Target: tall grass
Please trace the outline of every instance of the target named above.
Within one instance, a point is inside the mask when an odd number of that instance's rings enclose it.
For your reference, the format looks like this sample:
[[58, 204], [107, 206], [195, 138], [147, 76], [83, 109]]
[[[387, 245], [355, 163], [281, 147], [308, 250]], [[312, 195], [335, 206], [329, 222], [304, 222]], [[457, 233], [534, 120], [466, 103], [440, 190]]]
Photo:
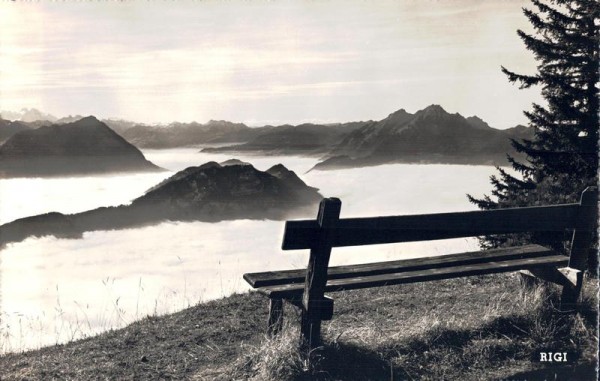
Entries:
[[595, 353], [598, 343], [596, 327], [597, 283], [581, 296], [580, 314], [565, 314], [558, 311], [559, 289], [553, 285], [539, 284], [532, 287], [520, 286], [518, 292], [500, 292], [489, 300], [465, 306], [466, 312], [461, 315], [448, 314], [446, 310], [419, 311], [414, 315], [392, 312], [409, 306], [378, 307], [369, 313], [356, 316], [342, 316], [325, 325], [323, 347], [316, 349], [309, 367], [298, 350], [298, 325], [295, 319], [288, 319], [283, 334], [274, 338], [265, 338], [257, 346], [245, 345], [238, 359], [223, 372], [235, 379], [267, 380], [287, 380], [320, 379], [326, 380], [415, 379], [489, 379], [491, 370], [528, 368], [536, 349], [554, 348], [575, 353], [586, 363], [595, 363]]
[[273, 338], [265, 338], [262, 345], [259, 346], [243, 344], [241, 350], [242, 355], [235, 361], [230, 372], [226, 372], [234, 379], [265, 380], [279, 380], [292, 378], [307, 371], [307, 364], [297, 349], [299, 337], [298, 330], [288, 324], [283, 332], [279, 335]]

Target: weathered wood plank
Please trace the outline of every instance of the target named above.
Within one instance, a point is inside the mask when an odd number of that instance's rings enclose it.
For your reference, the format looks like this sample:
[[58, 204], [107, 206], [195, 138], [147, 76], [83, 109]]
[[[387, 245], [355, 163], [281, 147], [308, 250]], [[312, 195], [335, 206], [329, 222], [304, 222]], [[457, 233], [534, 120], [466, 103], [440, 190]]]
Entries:
[[596, 187], [589, 187], [582, 194], [580, 203], [582, 207], [580, 209], [577, 218], [576, 230], [573, 233], [571, 244], [569, 267], [583, 271], [587, 269], [587, 251], [590, 247], [592, 243], [592, 229], [589, 229], [589, 221], [592, 221], [592, 226], [597, 225], [598, 211], [598, 192]]
[[[334, 306], [334, 300], [328, 296], [324, 296], [322, 300], [318, 301], [317, 300], [313, 301], [313, 305], [315, 309], [314, 313], [319, 315], [321, 320], [331, 320], [333, 316]], [[298, 308], [299, 308], [301, 312], [304, 308], [302, 301], [301, 295], [298, 295], [298, 298], [294, 298], [286, 299], [286, 301]]]
[[302, 302], [303, 308], [301, 316], [300, 343], [303, 349], [309, 354], [311, 350], [320, 344], [321, 312], [319, 305], [324, 299], [324, 291], [327, 280], [327, 274], [330, 255], [331, 252], [332, 230], [338, 222], [341, 208], [341, 201], [336, 198], [328, 198], [321, 201], [317, 218], [317, 223], [320, 231], [313, 238], [305, 281], [303, 288]]
[[[558, 268], [550, 266], [543, 266], [545, 267], [532, 268], [528, 270], [520, 270], [521, 275], [542, 280], [560, 285], [560, 286], [571, 285], [575, 285], [578, 270], [571, 269], [567, 267], [563, 268]], [[532, 285], [536, 282], [533, 279], [525, 283], [531, 285]]]
[[278, 334], [281, 330], [283, 325], [283, 300], [279, 298], [271, 298], [269, 306], [269, 314], [267, 326], [267, 334], [270, 336], [274, 336]]
[[[567, 266], [568, 258], [562, 255], [553, 255], [553, 256], [501, 261], [473, 264], [455, 267], [430, 269], [407, 272], [341, 279], [329, 280], [325, 288], [325, 292], [332, 292], [407, 283], [412, 283], [454, 278], [461, 277], [514, 271], [542, 266]], [[263, 287], [257, 290], [271, 297], [277, 297], [288, 298], [293, 297], [303, 291], [303, 285], [293, 284]]]
[[[445, 239], [496, 234], [543, 231], [562, 231], [573, 228], [578, 224], [577, 217], [582, 213], [581, 209], [591, 209], [589, 205], [565, 204], [563, 205], [500, 209], [496, 210], [417, 215], [340, 219], [332, 232], [332, 246], [336, 247]], [[315, 245], [315, 239], [318, 229], [316, 221], [310, 220], [286, 221], [282, 250], [308, 249]], [[593, 221], [584, 219], [578, 227], [589, 230], [593, 229]]]
[[566, 268], [558, 268], [557, 271], [563, 275], [568, 282], [568, 285], [575, 287], [577, 286], [577, 282], [582, 272], [581, 270], [573, 269], [569, 267], [564, 267]]
[[[476, 263], [481, 263], [501, 260], [547, 256], [556, 254], [553, 250], [537, 245], [523, 245], [525, 246], [494, 249], [483, 251], [469, 252], [432, 257], [418, 258], [364, 264], [329, 267], [328, 272], [328, 279], [336, 279], [411, 271], [422, 269], [455, 266]], [[244, 278], [252, 287], [256, 288], [275, 285], [304, 282], [306, 275], [306, 268], [294, 270], [276, 271], [244, 274]]]
[[577, 225], [572, 237], [570, 252], [569, 268], [581, 271], [576, 274], [575, 285], [564, 285], [562, 292], [560, 309], [563, 311], [575, 310], [580, 293], [583, 281], [583, 271], [587, 270], [588, 262], [588, 251], [592, 244], [592, 229], [589, 228], [589, 221], [592, 220], [592, 226], [597, 225], [598, 213], [598, 191], [596, 187], [589, 187], [582, 193], [580, 202], [581, 206], [577, 219]]

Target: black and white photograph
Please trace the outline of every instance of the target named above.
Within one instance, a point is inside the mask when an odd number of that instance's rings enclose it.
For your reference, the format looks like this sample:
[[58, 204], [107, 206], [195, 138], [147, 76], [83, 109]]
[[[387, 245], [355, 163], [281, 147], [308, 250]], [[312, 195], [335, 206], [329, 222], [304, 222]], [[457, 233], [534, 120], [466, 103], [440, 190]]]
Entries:
[[600, 52], [600, 4], [595, 0], [82, 0], [0, 1], [0, 381], [9, 380], [388, 380], [593, 381], [598, 379], [598, 199]]

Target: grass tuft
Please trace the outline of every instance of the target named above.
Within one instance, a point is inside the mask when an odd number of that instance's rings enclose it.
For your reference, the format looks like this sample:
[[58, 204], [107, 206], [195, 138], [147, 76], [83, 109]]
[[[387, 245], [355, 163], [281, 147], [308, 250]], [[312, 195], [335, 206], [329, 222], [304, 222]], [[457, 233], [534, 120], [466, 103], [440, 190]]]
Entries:
[[265, 337], [259, 345], [243, 345], [241, 349], [242, 355], [236, 359], [231, 368], [226, 374], [234, 379], [263, 380], [267, 381], [272, 380], [284, 380], [296, 378], [307, 372], [306, 364], [302, 357], [297, 349], [299, 338], [298, 329], [287, 325], [280, 335], [273, 338], [269, 338]]

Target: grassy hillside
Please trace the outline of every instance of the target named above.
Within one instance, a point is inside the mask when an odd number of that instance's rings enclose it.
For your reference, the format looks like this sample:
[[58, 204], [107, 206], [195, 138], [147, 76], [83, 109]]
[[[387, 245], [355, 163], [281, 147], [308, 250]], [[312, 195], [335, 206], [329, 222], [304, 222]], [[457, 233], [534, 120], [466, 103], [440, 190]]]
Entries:
[[[335, 315], [332, 321], [324, 324], [325, 346], [315, 353], [316, 361], [308, 370], [295, 349], [297, 340], [297, 313], [286, 305], [286, 326], [282, 335], [271, 341], [264, 336], [267, 313], [267, 299], [256, 293], [237, 295], [199, 305], [171, 315], [146, 318], [125, 328], [71, 343], [18, 354], [10, 354], [0, 357], [1, 380], [64, 379], [182, 379], [206, 380], [221, 379], [290, 380], [297, 379], [346, 380], [540, 380], [545, 379], [594, 380], [598, 340], [596, 327], [597, 281], [588, 280], [583, 291], [583, 305], [580, 315], [561, 314], [553, 307], [558, 301], [558, 290], [554, 287], [523, 288], [516, 274], [476, 277], [348, 292], [335, 293]], [[531, 361], [532, 354], [541, 347], [579, 353], [580, 358], [576, 366], [544, 366]]]

